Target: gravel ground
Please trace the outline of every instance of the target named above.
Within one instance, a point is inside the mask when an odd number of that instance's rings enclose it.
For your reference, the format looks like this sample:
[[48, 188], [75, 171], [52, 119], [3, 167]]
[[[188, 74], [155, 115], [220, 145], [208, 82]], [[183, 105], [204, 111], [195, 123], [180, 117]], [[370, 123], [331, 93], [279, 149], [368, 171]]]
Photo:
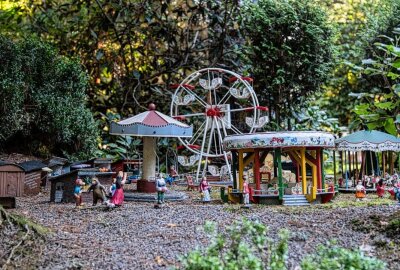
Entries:
[[[49, 194], [44, 194], [33, 197], [18, 199], [16, 213], [22, 214], [51, 229], [53, 233], [49, 235], [41, 257], [38, 260], [38, 266], [29, 266], [25, 268], [56, 269], [169, 269], [174, 266], [178, 266], [178, 257], [197, 247], [205, 246], [209, 240], [201, 228], [207, 220], [215, 221], [221, 226], [229, 225], [234, 220], [240, 220], [244, 217], [259, 220], [269, 226], [270, 236], [276, 238], [278, 229], [287, 228], [292, 232], [289, 244], [289, 269], [295, 269], [303, 256], [313, 252], [317, 244], [322, 244], [331, 239], [336, 239], [341, 246], [352, 248], [360, 246], [389, 263], [389, 269], [400, 269], [400, 263], [396, 257], [391, 256], [372, 247], [374, 240], [371, 234], [352, 230], [351, 220], [367, 218], [372, 215], [388, 216], [400, 208], [396, 205], [365, 206], [361, 207], [346, 207], [342, 208], [314, 206], [303, 208], [289, 208], [281, 206], [254, 206], [249, 210], [242, 209], [237, 205], [222, 204], [218, 201], [205, 205], [198, 201], [198, 192], [189, 193], [190, 199], [185, 202], [168, 203], [163, 209], [154, 209], [152, 203], [126, 202], [120, 209], [107, 210], [100, 206], [76, 209], [73, 204], [59, 204], [49, 203]], [[341, 194], [339, 200], [354, 200], [352, 195]], [[216, 192], [212, 195], [217, 196]]]

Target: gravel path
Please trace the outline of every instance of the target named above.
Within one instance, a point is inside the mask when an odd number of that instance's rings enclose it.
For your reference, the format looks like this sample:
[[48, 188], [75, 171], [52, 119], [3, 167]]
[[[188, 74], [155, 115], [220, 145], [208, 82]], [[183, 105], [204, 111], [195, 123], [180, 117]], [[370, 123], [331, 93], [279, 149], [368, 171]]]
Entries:
[[[370, 234], [353, 231], [350, 222], [355, 218], [362, 219], [374, 214], [388, 216], [400, 207], [394, 205], [332, 209], [311, 206], [306, 208], [286, 208], [282, 206], [254, 206], [249, 210], [240, 209], [238, 205], [230, 205], [217, 202], [205, 205], [195, 200], [198, 194], [190, 193], [192, 198], [185, 202], [168, 203], [164, 209], [154, 209], [152, 203], [127, 202], [120, 209], [106, 210], [101, 206], [77, 209], [71, 204], [58, 204], [48, 203], [49, 194], [18, 199], [18, 207], [14, 211], [29, 217], [40, 224], [50, 228], [54, 232], [49, 238], [39, 262], [40, 269], [168, 269], [177, 265], [178, 257], [197, 247], [207, 245], [208, 239], [201, 228], [206, 220], [216, 221], [222, 227], [245, 217], [259, 220], [269, 226], [270, 236], [276, 238], [278, 229], [286, 228], [291, 231], [289, 246], [289, 269], [294, 269], [304, 255], [313, 252], [317, 244], [324, 244], [327, 240], [336, 239], [341, 246], [348, 247], [372, 246], [373, 240]], [[392, 259], [388, 269], [400, 269], [400, 262]]]

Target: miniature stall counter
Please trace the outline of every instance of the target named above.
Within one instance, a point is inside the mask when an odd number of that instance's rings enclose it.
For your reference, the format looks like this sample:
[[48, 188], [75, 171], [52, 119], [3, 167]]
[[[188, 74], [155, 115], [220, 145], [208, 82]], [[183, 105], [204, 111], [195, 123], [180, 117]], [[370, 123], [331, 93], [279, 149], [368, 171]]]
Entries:
[[365, 198], [366, 194], [366, 191], [364, 186], [363, 186], [361, 181], [359, 181], [355, 188], [356, 189], [356, 193], [355, 196], [357, 200], [361, 200]]

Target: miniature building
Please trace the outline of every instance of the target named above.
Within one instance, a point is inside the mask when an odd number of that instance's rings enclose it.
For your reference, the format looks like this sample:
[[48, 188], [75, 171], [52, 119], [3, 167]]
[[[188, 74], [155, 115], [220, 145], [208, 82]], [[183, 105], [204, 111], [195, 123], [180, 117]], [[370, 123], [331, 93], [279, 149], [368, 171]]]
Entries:
[[45, 186], [47, 177], [47, 172], [41, 170], [46, 167], [46, 165], [40, 161], [34, 160], [32, 161], [28, 161], [18, 164], [24, 169], [25, 173], [24, 184], [24, 195], [35, 195], [39, 193], [40, 191], [41, 186]]
[[[96, 169], [90, 168], [92, 169], [80, 169], [71, 171], [68, 173], [56, 176], [49, 178], [50, 183], [51, 181], [50, 200], [52, 202], [74, 202], [74, 193], [75, 182], [78, 178], [78, 177], [85, 181], [90, 181], [92, 177], [96, 176], [99, 180], [102, 185], [106, 186], [106, 188], [112, 184], [113, 172], [100, 172]], [[84, 193], [82, 194], [84, 202], [91, 201], [92, 193]]]
[[67, 173], [70, 171], [70, 167], [68, 164], [68, 160], [64, 158], [57, 157], [53, 157], [51, 158], [45, 162], [48, 165], [46, 166], [52, 170], [52, 176], [55, 176]]
[[133, 175], [138, 175], [139, 177], [140, 173], [142, 164], [142, 159], [121, 159], [112, 163], [111, 167], [112, 171], [117, 172], [121, 171], [128, 172], [132, 172]]
[[23, 168], [18, 165], [4, 162], [0, 161], [0, 204], [4, 206], [4, 207], [15, 208], [15, 197], [22, 196], [24, 193], [24, 184], [25, 172]]
[[103, 170], [104, 171], [111, 171], [111, 167], [112, 159], [110, 158], [97, 158], [92, 160], [93, 166], [93, 168], [98, 168]]

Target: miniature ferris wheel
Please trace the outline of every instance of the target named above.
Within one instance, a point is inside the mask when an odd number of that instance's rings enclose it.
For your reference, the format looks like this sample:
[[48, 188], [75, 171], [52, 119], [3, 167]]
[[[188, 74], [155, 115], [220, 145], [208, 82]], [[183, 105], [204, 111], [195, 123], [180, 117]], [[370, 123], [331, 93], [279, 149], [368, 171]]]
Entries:
[[193, 138], [181, 138], [179, 139], [183, 146], [195, 155], [188, 157], [178, 156], [178, 161], [183, 165], [194, 165], [197, 161], [198, 165], [197, 179], [199, 175], [202, 159], [219, 158], [224, 158], [227, 165], [229, 165], [229, 154], [223, 150], [223, 139], [229, 135], [251, 133], [264, 126], [268, 121], [268, 117], [266, 114], [267, 108], [260, 106], [252, 85], [253, 80], [248, 77], [243, 77], [233, 72], [219, 68], [206, 68], [193, 73], [186, 78], [179, 84], [170, 86], [175, 89], [170, 108], [170, 113], [172, 117], [193, 126]]

